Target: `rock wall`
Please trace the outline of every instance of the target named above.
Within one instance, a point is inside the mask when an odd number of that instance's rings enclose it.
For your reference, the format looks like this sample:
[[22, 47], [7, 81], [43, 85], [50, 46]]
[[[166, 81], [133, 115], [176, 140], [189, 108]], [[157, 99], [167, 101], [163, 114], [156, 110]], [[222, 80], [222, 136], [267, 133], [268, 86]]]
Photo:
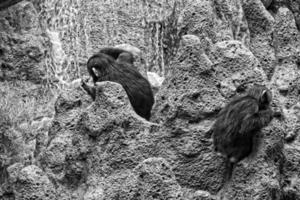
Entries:
[[[55, 100], [53, 119], [35, 124], [39, 131], [28, 138], [0, 117], [0, 198], [5, 200], [12, 199], [82, 199], [86, 200], [113, 199], [177, 199], [188, 200], [203, 199], [207, 200], [218, 199], [270, 199], [275, 200], [300, 199], [300, 173], [299, 166], [300, 158], [299, 139], [300, 123], [300, 86], [298, 12], [299, 1], [276, 1], [203, 0], [199, 1], [182, 1], [186, 6], [180, 11], [179, 22], [184, 34], [179, 43], [175, 56], [171, 59], [169, 69], [162, 86], [156, 94], [156, 102], [153, 108], [151, 122], [146, 121], [135, 114], [123, 89], [118, 83], [102, 82], [97, 88], [96, 102], [92, 100], [80, 86], [61, 92]], [[33, 74], [34, 80], [27, 74], [23, 80], [16, 71], [26, 66], [35, 68], [34, 72], [45, 71], [52, 67], [58, 72], [71, 71], [81, 76], [80, 67], [92, 51], [102, 45], [115, 45], [119, 43], [130, 43], [145, 51], [142, 40], [142, 29], [130, 25], [139, 25], [140, 4], [136, 1], [68, 1], [47, 0], [40, 3], [36, 1], [24, 1], [0, 12], [0, 52], [2, 80], [9, 81], [16, 79], [42, 84], [44, 74]], [[276, 118], [257, 136], [253, 153], [234, 168], [230, 181], [225, 180], [225, 160], [214, 152], [209, 130], [221, 108], [237, 93], [241, 93], [253, 83], [265, 84], [273, 93], [272, 109], [282, 112], [283, 118]], [[106, 13], [108, 7], [115, 7], [115, 15], [124, 17], [109, 19], [110, 13]], [[129, 12], [137, 18], [132, 18], [124, 14]], [[65, 74], [59, 78], [68, 80]], [[153, 1], [153, 6], [166, 6], [157, 4]], [[107, 28], [116, 24], [124, 25]], [[119, 18], [118, 24], [112, 21]], [[133, 21], [126, 21], [127, 17]]]
[[32, 3], [28, 2], [21, 2], [6, 10], [0, 12], [1, 17], [0, 18], [0, 55], [1, 59], [0, 62], [1, 72], [0, 77], [1, 81], [9, 81], [16, 80], [31, 81], [35, 83], [42, 83], [46, 76], [45, 72], [46, 68], [44, 64], [47, 41], [42, 35], [42, 31], [39, 24], [38, 14]]

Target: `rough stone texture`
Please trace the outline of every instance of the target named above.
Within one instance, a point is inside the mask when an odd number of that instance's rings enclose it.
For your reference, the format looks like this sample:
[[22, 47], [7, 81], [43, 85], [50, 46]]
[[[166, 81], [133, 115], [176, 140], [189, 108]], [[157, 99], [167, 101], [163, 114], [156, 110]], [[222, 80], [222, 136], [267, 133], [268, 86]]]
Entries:
[[281, 60], [290, 58], [291, 60], [296, 61], [299, 54], [300, 37], [295, 22], [292, 12], [288, 9], [284, 7], [283, 8], [279, 8], [277, 12], [274, 17], [276, 21], [274, 29], [274, 47], [276, 51], [276, 55], [279, 60], [280, 62]]
[[275, 55], [276, 50], [272, 47], [273, 43], [272, 38], [270, 33], [268, 34], [260, 34], [252, 37], [251, 39], [252, 41], [250, 45], [250, 49], [254, 55], [259, 61], [262, 68], [265, 72], [269, 80], [270, 79], [271, 79], [274, 73], [275, 67], [277, 63], [276, 53]]
[[182, 193], [180, 185], [177, 183], [176, 178], [173, 172], [171, 167], [164, 159], [160, 158], [150, 158], [145, 160], [134, 169], [134, 171], [138, 178], [138, 188], [137, 188], [141, 195], [140, 199], [164, 199], [162, 198], [171, 199], [182, 199]]
[[273, 41], [272, 34], [274, 27], [274, 19], [271, 14], [267, 11], [265, 7], [267, 7], [270, 2], [263, 2], [265, 5], [262, 4], [260, 0], [255, 0], [253, 1], [243, 1], [243, 9], [245, 13], [245, 16], [247, 20], [250, 32], [251, 43], [249, 45], [251, 50], [254, 55], [260, 62], [260, 64], [269, 79], [272, 77], [275, 67], [277, 60], [275, 55], [276, 51], [273, 46]]
[[[171, 60], [168, 72], [156, 94], [156, 102], [152, 112], [151, 122], [146, 121], [133, 112], [125, 91], [119, 84], [108, 82], [97, 84], [96, 102], [80, 87], [80, 79], [74, 80], [67, 89], [61, 89], [53, 107], [54, 116], [41, 117], [28, 126], [23, 122], [17, 130], [0, 106], [0, 199], [53, 199], [66, 200], [77, 199], [92, 200], [137, 199], [211, 200], [220, 199], [248, 200], [257, 199], [287, 200], [300, 198], [299, 146], [300, 138], [300, 103], [299, 36], [299, 1], [219, 0], [191, 1], [180, 11], [178, 23], [186, 34], [182, 38], [176, 55]], [[44, 67], [55, 69], [60, 79], [67, 80], [70, 71], [75, 72], [76, 76], [86, 72], [77, 66], [84, 66], [88, 56], [103, 46], [113, 46], [123, 43], [137, 47], [144, 53], [148, 50], [144, 44], [142, 22], [143, 7], [140, 2], [135, 0], [117, 1], [61, 1], [49, 0], [39, 2], [34, 0], [22, 2], [0, 12], [0, 76], [2, 81], [11, 81], [15, 79], [27, 80], [39, 84], [43, 78]], [[283, 116], [276, 118], [256, 136], [253, 153], [234, 167], [231, 179], [225, 182], [226, 167], [224, 158], [214, 152], [209, 130], [219, 111], [235, 94], [243, 92], [252, 83], [261, 83], [270, 88], [273, 94], [273, 108], [282, 112]], [[165, 2], [145, 1], [148, 7], [153, 3], [153, 8], [170, 8]], [[23, 76], [20, 72], [23, 67], [35, 69]], [[163, 20], [156, 16], [155, 20]]]
[[214, 1], [215, 7], [215, 12], [217, 16], [214, 23], [216, 24], [216, 32], [218, 37], [218, 41], [230, 40], [235, 39], [233, 40], [238, 40], [248, 46], [250, 42], [250, 34], [247, 21], [246, 18], [243, 8], [243, 1], [221, 0], [216, 0]]
[[[182, 190], [179, 184], [178, 184], [169, 164], [165, 160], [161, 158], [148, 158], [134, 168], [132, 172], [123, 173], [122, 175], [113, 176], [111, 181], [112, 185], [107, 185], [104, 190], [105, 197], [108, 199], [122, 199], [126, 200], [135, 199], [147, 199], [151, 200], [158, 199], [183, 199], [182, 196], [183, 195]], [[129, 184], [124, 185], [121, 180], [128, 182]]]
[[257, 59], [248, 48], [238, 41], [223, 41], [215, 44], [211, 51], [211, 58], [214, 65], [213, 69], [218, 83], [219, 92], [226, 98], [232, 97], [236, 92], [237, 88], [244, 84], [248, 85], [254, 83], [266, 83], [266, 76]]
[[49, 200], [56, 199], [56, 192], [55, 188], [53, 184], [42, 170], [36, 166], [32, 165], [29, 165], [21, 170], [18, 175], [17, 178], [16, 183], [14, 187], [15, 198], [17, 199], [28, 200], [32, 199], [41, 200]]
[[183, 14], [183, 22], [186, 23], [187, 34], [197, 35], [200, 39], [207, 39], [211, 40], [215, 42], [217, 37], [216, 35], [217, 33], [215, 29], [216, 28], [213, 24], [215, 20], [216, 16], [214, 12], [213, 11], [213, 6], [212, 1], [208, 0], [205, 0], [201, 1], [189, 1], [189, 6], [184, 9]]
[[[58, 98], [55, 105], [56, 113], [49, 131], [49, 140], [45, 150], [39, 156], [39, 162], [48, 176], [58, 184], [57, 193], [57, 199], [68, 199], [67, 196], [74, 195], [77, 199], [77, 191], [84, 190], [85, 199], [113, 199], [117, 198], [124, 199], [153, 199], [169, 197], [171, 199], [192, 199], [192, 197], [201, 197], [210, 198], [209, 192], [203, 193], [194, 191], [199, 188], [215, 193], [221, 188], [223, 182], [224, 164], [210, 149], [211, 141], [205, 138], [205, 132], [196, 128], [191, 132], [179, 129], [167, 130], [158, 124], [154, 124], [146, 121], [134, 113], [122, 87], [116, 83], [104, 82], [98, 86], [96, 101], [92, 103], [90, 97], [81, 89], [76, 89], [71, 92], [61, 94]], [[186, 193], [185, 187], [193, 189]], [[75, 193], [69, 187], [77, 189]], [[173, 167], [169, 164], [173, 162]], [[212, 176], [207, 176], [208, 172]]]
[[[298, 30], [300, 29], [300, 1], [298, 0], [285, 0], [287, 1], [283, 1], [286, 5], [293, 13], [295, 20]], [[279, 5], [283, 3], [282, 2], [278, 0], [277, 2], [276, 0], [274, 4], [278, 3]]]
[[263, 4], [260, 0], [255, 0], [251, 1], [243, 1], [243, 4], [242, 4], [246, 19], [247, 19], [248, 25], [250, 32], [251, 35], [256, 35], [256, 34], [268, 32], [273, 26], [274, 20], [270, 13], [266, 10]]
[[282, 105], [282, 109], [284, 113], [286, 118], [286, 122], [285, 127], [287, 131], [286, 137], [288, 140], [297, 138], [298, 134], [299, 120], [296, 115], [295, 108], [300, 100], [299, 91], [300, 85], [299, 62], [299, 54], [300, 36], [295, 23], [292, 13], [286, 8], [279, 8], [274, 16], [276, 21], [274, 31], [274, 40], [273, 38], [274, 48], [276, 53], [276, 57], [278, 61], [272, 78], [271, 83], [279, 94], [278, 97], [278, 104]]
[[[62, 94], [58, 99], [55, 106], [56, 114], [49, 132], [49, 145], [45, 151], [41, 156], [41, 163], [44, 167], [47, 173], [54, 179], [62, 182], [61, 188], [64, 188], [71, 184], [75, 188], [80, 187], [81, 184], [95, 178], [104, 179], [101, 177], [109, 177], [118, 172], [127, 169], [132, 169], [149, 154], [140, 153], [143, 151], [147, 152], [143, 136], [150, 137], [150, 128], [158, 125], [152, 125], [145, 121], [134, 113], [125, 92], [119, 84], [106, 82], [99, 87], [96, 101], [90, 105], [91, 98], [80, 89], [68, 94]], [[91, 191], [86, 196], [91, 196], [98, 195]], [[155, 154], [155, 151], [148, 151], [150, 156]], [[151, 150], [154, 144], [149, 142]], [[107, 184], [111, 184], [109, 180], [104, 180]], [[108, 193], [108, 198], [115, 193]], [[114, 175], [111, 180], [118, 179]], [[60, 200], [66, 197], [59, 196]], [[91, 187], [98, 187], [91, 184]], [[65, 193], [58, 195], [65, 195]]]
[[179, 49], [177, 58], [172, 64], [170, 72], [156, 98], [156, 104], [153, 110], [154, 115], [153, 120], [157, 122], [176, 123], [180, 124], [178, 120], [194, 122], [202, 120], [205, 116], [212, 115], [218, 111], [222, 106], [221, 101], [216, 101], [223, 98], [218, 91], [216, 80], [213, 69], [211, 66], [211, 62], [204, 52], [201, 49], [200, 43], [189, 42], [197, 36], [188, 35], [183, 37], [182, 45]]
[[[35, 141], [28, 142], [26, 141], [25, 134], [19, 130], [15, 130], [11, 128], [13, 123], [0, 123], [1, 128], [0, 132], [1, 136], [0, 137], [0, 161], [1, 165], [0, 170], [0, 185], [1, 183], [0, 196], [2, 198], [8, 198], [12, 196], [15, 196], [14, 189], [13, 185], [16, 184], [17, 178], [19, 176], [20, 170], [25, 166], [23, 165], [28, 165], [32, 164], [34, 157]], [[1, 112], [1, 117], [3, 121], [3, 116]]]
[[299, 165], [300, 151], [299, 146], [299, 142], [296, 142], [295, 144], [285, 146], [285, 152], [284, 150], [286, 161], [285, 159], [283, 171], [284, 171], [284, 181], [283, 185], [284, 189], [284, 197], [287, 199], [299, 199], [300, 197], [300, 184], [299, 179], [300, 173], [298, 165]]
[[45, 75], [44, 64], [46, 46], [46, 40], [41, 34], [42, 32], [39, 23], [38, 14], [32, 3], [24, 1], [17, 4], [4, 11], [0, 12], [0, 70], [1, 68], [0, 77], [0, 81], [23, 80], [27, 80], [35, 83], [39, 83], [43, 81]]

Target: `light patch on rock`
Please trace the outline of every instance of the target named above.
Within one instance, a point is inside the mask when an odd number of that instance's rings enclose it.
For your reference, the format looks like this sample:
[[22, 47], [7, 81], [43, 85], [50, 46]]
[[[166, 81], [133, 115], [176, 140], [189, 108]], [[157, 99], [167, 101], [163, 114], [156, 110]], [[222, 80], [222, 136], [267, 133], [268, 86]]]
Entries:
[[293, 109], [294, 113], [300, 122], [300, 103], [297, 103], [297, 104], [293, 106]]
[[129, 44], [124, 43], [126, 44], [121, 44], [114, 46], [117, 48], [119, 48], [127, 51], [132, 53], [132, 54], [136, 56], [140, 56], [141, 54], [141, 50], [138, 48]]
[[89, 187], [87, 191], [84, 196], [84, 200], [99, 200], [103, 199], [104, 195], [103, 188], [100, 186], [96, 186], [98, 187]]
[[148, 71], [147, 73], [148, 79], [150, 83], [153, 87], [159, 88], [162, 84], [165, 79], [165, 78], [160, 76], [156, 73], [154, 72], [150, 72]]
[[47, 33], [53, 46], [52, 45], [53, 55], [53, 60], [54, 60], [56, 65], [58, 66], [62, 66], [62, 64], [64, 61], [65, 57], [66, 57], [62, 47], [62, 44], [59, 36], [59, 32], [58, 32], [47, 30]]

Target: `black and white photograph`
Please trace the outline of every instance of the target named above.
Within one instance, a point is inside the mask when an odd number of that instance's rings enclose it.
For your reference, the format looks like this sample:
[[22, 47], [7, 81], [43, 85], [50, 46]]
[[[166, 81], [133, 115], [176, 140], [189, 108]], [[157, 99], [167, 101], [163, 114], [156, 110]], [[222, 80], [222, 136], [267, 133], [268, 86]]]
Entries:
[[0, 0], [0, 200], [300, 200], [300, 0]]

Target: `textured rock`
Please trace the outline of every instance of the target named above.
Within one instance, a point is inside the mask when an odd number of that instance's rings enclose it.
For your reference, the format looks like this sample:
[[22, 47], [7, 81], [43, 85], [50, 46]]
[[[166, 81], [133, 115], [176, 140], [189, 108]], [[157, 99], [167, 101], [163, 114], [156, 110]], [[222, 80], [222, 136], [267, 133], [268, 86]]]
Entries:
[[[288, 0], [283, 2], [286, 3], [287, 6], [293, 13], [295, 20], [298, 30], [299, 30], [300, 26], [300, 2], [297, 0]], [[282, 2], [278, 1], [279, 4]], [[275, 2], [277, 2], [276, 0]]]
[[185, 36], [182, 42], [182, 46], [179, 48], [178, 53], [170, 71], [169, 75], [166, 79], [157, 95], [155, 108], [153, 108], [155, 116], [153, 118], [154, 121], [161, 122], [170, 122], [174, 123], [175, 119], [180, 120], [194, 122], [205, 118], [205, 116], [210, 115], [217, 111], [221, 108], [222, 104], [221, 102], [217, 102], [216, 99], [222, 99], [221, 95], [220, 95], [216, 86], [216, 78], [213, 73], [213, 70], [211, 66], [211, 62], [200, 47], [201, 43], [192, 43], [188, 42], [192, 36]]
[[251, 43], [249, 43], [249, 48], [260, 63], [261, 68], [262, 67], [268, 78], [270, 80], [274, 72], [277, 63], [276, 50], [274, 47], [273, 35], [274, 27], [276, 23], [272, 15], [266, 10], [270, 5], [273, 1], [264, 1], [257, 0], [253, 1], [243, 1], [243, 7], [245, 14], [246, 19], [249, 26]]
[[250, 34], [247, 21], [245, 15], [242, 4], [243, 4], [243, 1], [220, 0], [215, 0], [214, 2], [215, 6], [217, 18], [215, 25], [217, 29], [216, 32], [218, 39], [217, 41], [232, 40], [232, 39], [241, 41], [243, 43], [248, 46], [250, 42]]
[[279, 60], [288, 59], [288, 58], [295, 61], [299, 55], [300, 36], [299, 35], [295, 22], [292, 12], [288, 9], [283, 7], [284, 8], [279, 8], [275, 16], [276, 21], [275, 25], [274, 36], [274, 46], [276, 51], [276, 55]]
[[[279, 200], [300, 198], [299, 153], [300, 114], [299, 33], [299, 0], [255, 0], [251, 1], [221, 0], [188, 1], [183, 6], [180, 1], [170, 17], [174, 1], [138, 1], [134, 0], [114, 1], [41, 1], [31, 0], [19, 3], [0, 11], [0, 81], [29, 80], [32, 85], [21, 82], [20, 95], [14, 98], [34, 95], [26, 88], [36, 88], [35, 83], [43, 83], [45, 72], [54, 93], [59, 93], [52, 108], [55, 115], [26, 116], [26, 120], [16, 122], [4, 108], [10, 100], [0, 98], [0, 199], [70, 199], [99, 200], [122, 199], [165, 199], [200, 200], [230, 199], [239, 200], [266, 199]], [[95, 102], [80, 86], [82, 74], [86, 73], [86, 59], [103, 46], [118, 46], [134, 53], [138, 61], [137, 66], [145, 70], [143, 63], [150, 63], [142, 54], [167, 52], [170, 40], [177, 54], [168, 54], [165, 79], [157, 89], [155, 105], [152, 112], [152, 122], [145, 121], [133, 111], [125, 91], [119, 84], [108, 82], [98, 83]], [[277, 116], [255, 139], [252, 154], [234, 167], [231, 179], [225, 182], [226, 166], [224, 159], [214, 152], [209, 130], [219, 111], [234, 94], [241, 93], [252, 83], [263, 83], [273, 92], [273, 107]], [[144, 21], [153, 25], [149, 37], [146, 33]], [[158, 63], [163, 63], [163, 54], [155, 57]], [[183, 34], [189, 34], [182, 37], [178, 51], [176, 41]], [[59, 92], [53, 89], [53, 85], [59, 88]], [[45, 91], [42, 87], [38, 97]], [[11, 86], [6, 90], [12, 93]], [[21, 111], [23, 106], [14, 110]], [[0, 83], [1, 90], [5, 82]], [[53, 75], [56, 79], [52, 82]]]
[[216, 31], [216, 27], [214, 26], [216, 18], [216, 16], [214, 12], [213, 11], [213, 6], [212, 1], [208, 0], [205, 0], [201, 1], [189, 1], [189, 6], [185, 7], [185, 8], [182, 15], [182, 20], [185, 25], [184, 26], [186, 30], [186, 34], [196, 35], [201, 42], [201, 47], [205, 50], [209, 50], [209, 47], [210, 43], [215, 42], [217, 37], [218, 32]]
[[[299, 85], [297, 85], [299, 80], [298, 80], [300, 76], [299, 71], [296, 65], [291, 62], [286, 61], [277, 66], [277, 67], [273, 77], [274, 85], [275, 83], [276, 87], [281, 94], [286, 95], [289, 93], [290, 93]], [[297, 101], [296, 98], [295, 101]]]
[[0, 122], [1, 127], [0, 146], [0, 164], [1, 162], [0, 171], [0, 175], [1, 179], [0, 183], [1, 187], [0, 197], [5, 197], [10, 195], [13, 191], [13, 186], [16, 182], [17, 177], [20, 171], [24, 164], [31, 164], [33, 160], [34, 143], [27, 143], [25, 140], [25, 136], [19, 131], [13, 129], [11, 124], [7, 123], [5, 124]]
[[300, 198], [300, 192], [299, 171], [299, 167], [298, 167], [300, 152], [299, 145], [298, 141], [296, 144], [286, 146], [285, 151], [284, 151], [286, 159], [284, 163], [283, 173], [284, 175], [284, 180], [285, 180], [283, 184], [284, 190], [284, 198], [289, 199], [296, 199]]
[[[91, 183], [88, 187], [84, 198], [91, 199], [101, 198], [102, 193], [107, 199], [113, 199], [119, 196], [123, 199], [131, 199], [135, 197], [139, 199], [145, 198], [149, 199], [153, 198], [168, 196], [172, 199], [181, 199], [184, 195], [181, 186], [196, 188], [217, 192], [223, 184], [222, 174], [224, 169], [223, 162], [210, 151], [211, 141], [206, 140], [204, 131], [196, 130], [190, 133], [179, 129], [174, 129], [171, 133], [161, 130], [159, 126], [145, 121], [136, 115], [132, 110], [125, 92], [119, 84], [105, 82], [99, 85], [96, 101], [89, 106], [88, 96], [78, 89], [58, 97], [55, 108], [56, 114], [49, 132], [49, 144], [44, 152], [40, 156], [40, 161], [48, 176], [61, 183], [59, 188], [64, 188], [65, 192], [59, 194], [59, 198], [66, 198], [63, 196], [73, 193], [64, 187], [68, 185], [80, 189], [85, 182]], [[159, 158], [147, 159], [158, 155], [162, 156], [169, 161], [179, 163], [173, 168], [163, 159]], [[213, 178], [215, 184], [210, 184]], [[148, 187], [154, 187], [150, 191]], [[187, 174], [186, 168], [190, 169]], [[141, 175], [146, 177], [140, 179]], [[207, 177], [207, 173], [212, 174]], [[94, 179], [99, 180], [94, 183]], [[202, 154], [199, 152], [207, 152]]]
[[118, 198], [126, 200], [135, 199], [147, 199], [151, 200], [164, 198], [177, 200], [182, 199], [182, 193], [181, 188], [178, 184], [169, 164], [164, 159], [160, 158], [148, 158], [134, 168], [132, 172], [128, 172], [124, 171], [124, 173], [115, 175], [108, 179], [110, 184], [104, 186], [104, 199], [114, 199]]
[[171, 199], [182, 199], [182, 193], [180, 185], [177, 183], [176, 178], [174, 174], [170, 165], [164, 159], [160, 158], [149, 158], [145, 160], [134, 169], [134, 173], [136, 174], [137, 178], [137, 190], [141, 193], [140, 199], [164, 199], [162, 198]]
[[[216, 78], [213, 73], [210, 61], [200, 48], [200, 44], [189, 41], [197, 41], [194, 36], [185, 36], [183, 40], [176, 59], [173, 64], [169, 76], [163, 84], [162, 89], [158, 92], [154, 112], [153, 120], [163, 122], [167, 127], [171, 128], [172, 137], [173, 139], [169, 141], [172, 149], [176, 150], [178, 163], [174, 169], [178, 182], [185, 187], [194, 188], [199, 188], [216, 193], [220, 188], [223, 182], [222, 176], [223, 166], [220, 161], [210, 150], [211, 141], [204, 137], [210, 123], [209, 118], [214, 115], [223, 104], [223, 98], [218, 91], [216, 84]], [[200, 121], [204, 121], [193, 129], [188, 127]], [[210, 176], [206, 175], [210, 172]]]
[[210, 149], [212, 144], [206, 141], [202, 138], [198, 138], [203, 142], [191, 142], [194, 138], [186, 134], [182, 136], [177, 138], [175, 143], [174, 141], [174, 145], [179, 145], [176, 149], [181, 155], [181, 159], [179, 160], [177, 165], [174, 170], [178, 181], [184, 187], [196, 189], [200, 189], [211, 192], [212, 194], [216, 194], [222, 187], [225, 181], [225, 164], [223, 159], [215, 155]]
[[[91, 104], [90, 97], [79, 89], [75, 90], [71, 93], [61, 95], [57, 100], [55, 108], [56, 114], [49, 132], [49, 140], [47, 148], [40, 156], [40, 162], [49, 176], [63, 183], [62, 188], [70, 184], [74, 187], [81, 187], [81, 184], [89, 180], [89, 175], [93, 174], [100, 179], [111, 175], [120, 170], [129, 169], [133, 169], [146, 155], [142, 154], [144, 144], [143, 134], [148, 135], [151, 125], [134, 113], [125, 92], [119, 84], [106, 82], [99, 85], [96, 101]], [[100, 195], [92, 189], [100, 187], [92, 184], [86, 197], [92, 199]], [[119, 178], [112, 175], [111, 179], [117, 179]], [[154, 144], [149, 144], [152, 150]], [[67, 191], [60, 195], [62, 195], [72, 191]], [[152, 155], [151, 150], [148, 154]]]
[[246, 19], [247, 19], [248, 25], [250, 32], [251, 35], [254, 35], [269, 31], [269, 30], [273, 28], [274, 23], [274, 19], [271, 15], [265, 8], [263, 4], [260, 0], [254, 0], [252, 1], [243, 1], [243, 4], [242, 4]]
[[[101, 1], [92, 1], [88, 4], [83, 4], [81, 8], [81, 12], [83, 12], [86, 23], [84, 24], [86, 30], [92, 30], [85, 33], [88, 34], [88, 41], [87, 41], [90, 46], [87, 50], [90, 52], [94, 52], [102, 46], [114, 46], [118, 44], [128, 43], [138, 48], [143, 50], [143, 30], [139, 27], [141, 27], [141, 22], [138, 17], [142, 15], [143, 10], [136, 7], [133, 8], [131, 4], [127, 2], [113, 1], [109, 2]], [[117, 12], [112, 15], [111, 10], [112, 8], [116, 9], [117, 7], [120, 12]], [[121, 20], [121, 23], [117, 23], [117, 20]], [[82, 39], [84, 39], [86, 35], [82, 35]], [[110, 27], [114, 25], [114, 28]]]
[[275, 69], [274, 74], [271, 80], [271, 84], [276, 88], [280, 95], [278, 99], [280, 106], [281, 104], [286, 118], [286, 138], [288, 141], [293, 140], [297, 137], [297, 132], [299, 125], [299, 121], [294, 110], [295, 107], [300, 100], [299, 92], [300, 84], [299, 63], [298, 59], [299, 55], [299, 35], [292, 13], [286, 8], [279, 8], [275, 15], [276, 22], [275, 26], [274, 35], [274, 47], [278, 61]]
[[[205, 1], [190, 1], [190, 6], [186, 8], [183, 15], [183, 19], [188, 25], [189, 34], [197, 35], [198, 36], [204, 34], [213, 38], [215, 38], [214, 34], [217, 34], [212, 30], [213, 29], [207, 28], [212, 25], [214, 15], [212, 2], [208, 0], [203, 0]], [[202, 26], [200, 25], [204, 25], [204, 27]]]
[[42, 170], [36, 166], [32, 165], [24, 168], [19, 172], [16, 184], [14, 190], [15, 188], [15, 199], [18, 200], [28, 200], [32, 199], [43, 200], [48, 200], [56, 199], [56, 192], [54, 186]]
[[[251, 43], [249, 44], [249, 48], [260, 63], [260, 65], [263, 69], [269, 80], [272, 76], [276, 65], [277, 64], [276, 49], [274, 49], [273, 33], [275, 22], [273, 18], [261, 5], [260, 1], [255, 1], [251, 4], [249, 2], [243, 5], [244, 10], [245, 8], [245, 13], [247, 20], [250, 24], [249, 26], [250, 32]], [[259, 26], [265, 26], [260, 28], [264, 31], [256, 30], [251, 30], [259, 27], [255, 24], [253, 29], [252, 23], [259, 23]], [[265, 1], [264, 4], [271, 3]], [[265, 5], [266, 8], [269, 5]], [[254, 12], [260, 12], [258, 13], [252, 13]]]
[[253, 37], [251, 39], [250, 49], [254, 55], [258, 60], [260, 63], [260, 65], [266, 74], [269, 80], [270, 79], [271, 79], [274, 73], [274, 71], [276, 67], [277, 62], [276, 51], [273, 47], [273, 41], [271, 35], [271, 31], [270, 34], [260, 34]]
[[218, 86], [221, 94], [227, 98], [232, 97], [235, 93], [237, 89], [245, 84], [248, 85], [252, 83], [266, 83], [266, 76], [259, 64], [259, 62], [249, 49], [240, 42], [238, 41], [223, 41], [215, 44], [211, 51], [211, 58], [214, 65], [215, 75], [218, 82]]
[[39, 25], [38, 14], [32, 3], [26, 1], [17, 4], [6, 10], [0, 12], [0, 29], [2, 30], [0, 36], [0, 66], [1, 70], [0, 77], [1, 81], [8, 80], [28, 80], [36, 83], [40, 83], [45, 75], [43, 68], [44, 66], [45, 37], [41, 36], [42, 31]]

